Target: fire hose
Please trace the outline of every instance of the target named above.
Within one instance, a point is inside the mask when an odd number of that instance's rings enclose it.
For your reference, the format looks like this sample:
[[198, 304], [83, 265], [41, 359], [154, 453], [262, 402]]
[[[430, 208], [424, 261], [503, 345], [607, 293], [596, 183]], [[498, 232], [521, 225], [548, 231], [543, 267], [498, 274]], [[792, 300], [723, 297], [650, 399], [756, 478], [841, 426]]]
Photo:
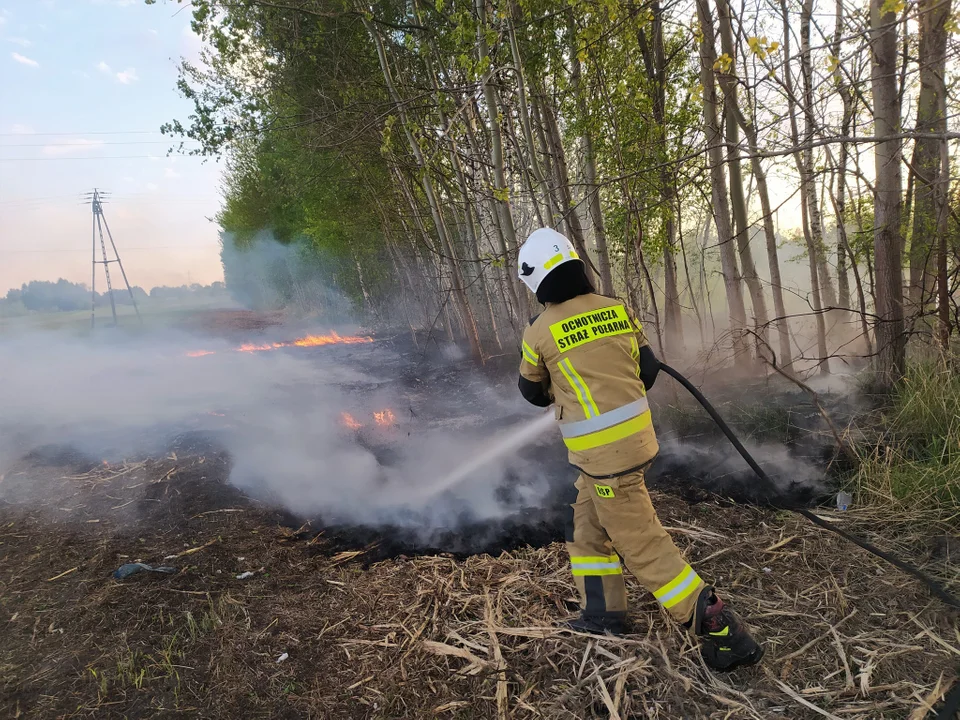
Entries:
[[[805, 508], [781, 508], [797, 513], [820, 527], [835, 533], [919, 580], [938, 598], [946, 604], [954, 608], [960, 608], [960, 599], [950, 593], [933, 578], [916, 567], [827, 521]], [[686, 389], [702, 406], [761, 481], [772, 487], [772, 481], [763, 469], [746, 449], [728, 425], [702, 393], [682, 374], [662, 361], [659, 368], [672, 377]], [[960, 708], [960, 682], [958, 682], [947, 696], [936, 720], [948, 720], [955, 718]]]

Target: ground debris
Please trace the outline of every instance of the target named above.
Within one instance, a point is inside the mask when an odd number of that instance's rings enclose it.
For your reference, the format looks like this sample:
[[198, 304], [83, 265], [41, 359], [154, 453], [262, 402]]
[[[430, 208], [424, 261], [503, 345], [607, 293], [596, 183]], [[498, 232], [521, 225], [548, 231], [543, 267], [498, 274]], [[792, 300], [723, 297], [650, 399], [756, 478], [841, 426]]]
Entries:
[[198, 552], [220, 541], [220, 538], [215, 538], [201, 545], [193, 547], [175, 554], [168, 555], [163, 558], [165, 561], [179, 558]]
[[[77, 717], [77, 707], [98, 718], [184, 714], [213, 718], [258, 717], [388, 718], [448, 717], [491, 718], [771, 718], [920, 718], [952, 687], [960, 644], [955, 617], [931, 600], [920, 585], [799, 518], [756, 508], [709, 503], [691, 504], [653, 491], [654, 502], [681, 551], [745, 618], [768, 649], [762, 666], [720, 676], [708, 672], [686, 633], [669, 622], [652, 599], [628, 576], [634, 635], [596, 638], [561, 628], [576, 595], [562, 542], [473, 556], [385, 554], [373, 537], [347, 548], [323, 529], [283, 530], [280, 517], [211, 477], [187, 454], [177, 458], [149, 461], [118, 477], [121, 467], [96, 468], [41, 507], [0, 505], [0, 528], [15, 541], [0, 545], [0, 606], [9, 620], [0, 636], [0, 717]], [[179, 546], [190, 564], [161, 583], [103, 584], [119, 557], [157, 559]], [[890, 521], [853, 509], [843, 519], [863, 535], [890, 533]], [[243, 564], [258, 568], [256, 582], [236, 583]], [[62, 487], [63, 468], [50, 468], [52, 487]], [[133, 507], [139, 511], [137, 523], [119, 523]], [[291, 536], [311, 537], [304, 544], [284, 541]]]

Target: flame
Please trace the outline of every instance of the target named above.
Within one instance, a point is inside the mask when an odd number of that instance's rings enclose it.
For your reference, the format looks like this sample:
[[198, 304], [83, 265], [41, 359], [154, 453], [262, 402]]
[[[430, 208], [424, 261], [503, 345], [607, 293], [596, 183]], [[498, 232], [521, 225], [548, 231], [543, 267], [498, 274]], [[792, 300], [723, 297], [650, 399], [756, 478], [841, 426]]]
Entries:
[[330, 335], [321, 335], [317, 336], [311, 335], [293, 341], [292, 345], [299, 347], [314, 347], [332, 344], [351, 344], [368, 343], [373, 342], [373, 338], [369, 337], [353, 336], [342, 337], [335, 332], [331, 331]]
[[[349, 344], [372, 343], [374, 338], [366, 336], [341, 336], [332, 330], [329, 335], [311, 335], [286, 342], [258, 344], [246, 343], [234, 348], [234, 352], [241, 352], [252, 353], [272, 350], [287, 347], [315, 347], [332, 344]], [[215, 354], [215, 351], [198, 350], [185, 353], [189, 357], [200, 357]]]
[[390, 409], [386, 409], [379, 412], [374, 412], [374, 418], [377, 424], [381, 426], [392, 426], [395, 422], [395, 415]]
[[363, 427], [363, 425], [355, 420], [349, 413], [343, 412], [341, 414], [341, 420], [344, 425], [349, 428], [355, 430], [359, 429]]
[[234, 350], [238, 352], [257, 352], [270, 350], [283, 346], [279, 344], [264, 344], [260, 345], [250, 344], [244, 344]]

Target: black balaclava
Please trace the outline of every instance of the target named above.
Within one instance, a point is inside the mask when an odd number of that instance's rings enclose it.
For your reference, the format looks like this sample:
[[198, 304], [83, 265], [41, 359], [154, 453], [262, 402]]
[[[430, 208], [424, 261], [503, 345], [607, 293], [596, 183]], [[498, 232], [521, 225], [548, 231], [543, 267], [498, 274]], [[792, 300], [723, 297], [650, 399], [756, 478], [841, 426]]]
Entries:
[[547, 274], [536, 291], [536, 297], [541, 304], [554, 303], [561, 303], [578, 296], [596, 292], [586, 273], [584, 264], [580, 259], [563, 263]]

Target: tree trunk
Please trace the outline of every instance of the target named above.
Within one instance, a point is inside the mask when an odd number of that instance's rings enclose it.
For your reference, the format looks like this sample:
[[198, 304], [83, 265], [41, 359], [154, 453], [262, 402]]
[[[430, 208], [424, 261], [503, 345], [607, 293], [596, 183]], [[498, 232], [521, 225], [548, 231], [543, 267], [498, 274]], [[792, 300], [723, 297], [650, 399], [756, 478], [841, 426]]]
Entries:
[[[705, 345], [704, 323], [702, 314], [696, 298], [690, 273], [687, 250], [684, 239], [683, 225], [678, 206], [678, 237], [680, 256], [682, 258], [687, 286], [687, 290], [690, 297], [691, 305], [697, 320], [701, 342], [701, 346]], [[695, 231], [695, 238], [697, 234]]]
[[754, 313], [755, 327], [764, 344], [768, 344], [768, 314], [762, 285], [757, 273], [750, 246], [746, 201], [744, 195], [739, 146], [739, 126], [736, 115], [740, 112], [737, 100], [737, 79], [735, 73], [735, 51], [730, 10], [727, 0], [715, 0], [717, 8], [722, 52], [730, 59], [727, 67], [722, 67], [718, 77], [723, 94], [726, 110], [725, 119], [731, 202], [735, 227], [735, 235], [741, 262], [742, 273], [750, 294]]
[[[874, 249], [876, 300], [877, 377], [880, 387], [889, 390], [902, 378], [905, 368], [905, 346], [901, 254], [901, 140], [888, 139], [875, 143], [876, 180], [874, 187]], [[900, 132], [897, 72], [898, 42], [898, 20], [895, 12], [882, 13], [886, 0], [870, 0], [872, 57], [871, 78], [875, 134], [879, 137], [888, 137]]]
[[652, 31], [652, 43], [648, 43], [643, 27], [638, 32], [637, 37], [647, 76], [651, 86], [652, 111], [659, 154], [655, 156], [660, 160], [659, 185], [661, 212], [664, 219], [664, 292], [665, 296], [664, 317], [664, 353], [667, 358], [676, 357], [683, 349], [683, 332], [676, 255], [676, 234], [677, 226], [674, 215], [674, 209], [676, 205], [676, 186], [666, 161], [668, 149], [666, 119], [666, 70], [667, 62], [663, 37], [663, 10], [658, 0], [654, 0], [650, 6], [653, 14]]
[[[822, 300], [828, 306], [836, 306], [836, 293], [828, 269], [824, 250], [822, 217], [815, 187], [815, 179], [813, 169], [814, 150], [808, 149], [803, 152], [804, 170], [808, 188], [807, 196], [812, 243], [816, 250], [816, 263]], [[816, 120], [814, 116], [810, 32], [813, 9], [813, 0], [803, 0], [801, 7], [801, 71], [803, 86], [804, 144], [808, 146], [812, 143], [816, 126]]]
[[[496, 316], [492, 305], [485, 275], [480, 262], [479, 245], [479, 235], [474, 219], [474, 211], [473, 196], [468, 185], [465, 171], [452, 126], [441, 104], [437, 104], [437, 111], [443, 131], [443, 139], [448, 151], [448, 156], [456, 178], [463, 206], [463, 227], [467, 239], [468, 261], [476, 270], [475, 282], [479, 284], [489, 315], [492, 331], [498, 346], [502, 351], [503, 346], [500, 336]], [[426, 56], [425, 65], [435, 92], [440, 95], [440, 86], [430, 58]], [[452, 189], [447, 188], [448, 195], [452, 198], [454, 194]]]
[[654, 318], [654, 325], [659, 352], [664, 355], [663, 337], [661, 319], [657, 302], [653, 283], [648, 266], [645, 260], [643, 250], [643, 229], [640, 223], [640, 215], [638, 209], [634, 208], [637, 221], [637, 231], [635, 245], [635, 255], [641, 267], [647, 289], [647, 294]]
[[780, 368], [789, 372], [792, 366], [792, 355], [789, 334], [789, 322], [787, 318], [784, 301], [776, 234], [773, 222], [773, 213], [768, 190], [766, 173], [758, 156], [759, 150], [756, 129], [741, 113], [740, 117], [744, 131], [747, 136], [751, 155], [751, 166], [757, 186], [757, 192], [760, 198], [768, 263], [770, 270], [770, 279], [776, 317], [774, 324], [778, 334], [780, 358], [779, 362]]
[[[839, 300], [840, 307], [851, 307], [849, 281], [847, 270], [848, 243], [846, 235], [846, 176], [849, 150], [847, 142], [841, 141], [839, 151], [839, 162], [836, 191], [833, 195], [838, 237], [837, 242], [837, 268]], [[835, 0], [835, 23], [834, 34], [831, 46], [831, 55], [835, 58], [833, 76], [843, 107], [840, 133], [843, 138], [849, 136], [854, 114], [853, 93], [840, 61], [845, 23], [843, 0]], [[855, 271], [855, 262], [851, 261]]]
[[[521, 287], [509, 262], [510, 252], [502, 226], [495, 198], [488, 193], [484, 194], [495, 230], [496, 248], [502, 261], [503, 272], [498, 273], [500, 283], [506, 286], [507, 305], [510, 310], [510, 319], [516, 335], [522, 334], [515, 321], [519, 320], [522, 326], [526, 322], [529, 306], [525, 286]], [[473, 157], [481, 158], [481, 149], [471, 122], [468, 120], [465, 124], [465, 132]], [[488, 188], [492, 186], [488, 164], [482, 161], [478, 161], [481, 184]], [[482, 127], [482, 120], [475, 103], [471, 103], [471, 109], [478, 125]]]
[[438, 251], [431, 241], [428, 230], [425, 226], [419, 212], [413, 192], [406, 179], [398, 168], [393, 167], [394, 175], [411, 211], [411, 214], [429, 253], [430, 263], [436, 278], [436, 290], [439, 296], [437, 318], [442, 313], [446, 320], [445, 329], [451, 343], [455, 342], [452, 325], [449, 321], [448, 297], [449, 293], [444, 287], [444, 280], [443, 269], [445, 265], [449, 266], [449, 262], [445, 262], [443, 245]]
[[704, 230], [703, 243], [701, 247], [700, 277], [702, 297], [702, 301], [706, 307], [706, 311], [711, 323], [711, 343], [715, 344], [717, 340], [717, 331], [715, 314], [712, 303], [712, 299], [706, 272], [706, 265], [707, 249], [710, 245], [711, 239], [711, 229], [715, 224], [715, 218], [711, 212], [707, 212]]
[[846, 235], [844, 205], [842, 198], [844, 194], [842, 187], [845, 180], [846, 148], [841, 146], [841, 167], [837, 181], [837, 190], [831, 195], [839, 201], [835, 208], [836, 214], [837, 236], [836, 250], [837, 258], [838, 300], [840, 307], [849, 308], [851, 304], [849, 281], [847, 266]]
[[571, 191], [566, 157], [558, 124], [552, 107], [539, 92], [541, 114], [545, 122], [547, 136], [550, 141], [556, 176], [556, 184], [560, 197], [562, 212], [569, 231], [570, 239], [584, 263], [588, 279], [595, 283], [595, 275], [597, 271], [587, 250], [582, 225], [573, 200]]
[[[938, 227], [938, 249], [937, 272], [938, 300], [938, 339], [941, 350], [946, 354], [949, 349], [949, 338], [951, 330], [950, 305], [951, 294], [949, 286], [947, 244], [947, 236], [948, 212], [940, 209], [940, 223]], [[944, 139], [941, 143], [941, 178], [949, 178], [949, 152], [947, 143]], [[947, 191], [944, 183], [943, 193]], [[946, 206], [946, 198], [942, 203]]]
[[[845, 205], [843, 197], [845, 193], [845, 173], [840, 172], [838, 181], [839, 192], [831, 195], [835, 213], [837, 217], [838, 243], [838, 254], [845, 259], [849, 259], [857, 290], [862, 336], [866, 346], [866, 354], [869, 356], [873, 354], [873, 346], [870, 336], [867, 320], [866, 302], [860, 274], [855, 255], [849, 243], [845, 224], [842, 219], [845, 215]], [[841, 162], [846, 163], [845, 144], [841, 144]], [[841, 266], [838, 262], [838, 272], [841, 267], [846, 268], [845, 263]], [[848, 304], [842, 307], [850, 307], [848, 298]]]
[[718, 116], [718, 102], [715, 83], [714, 67], [717, 62], [713, 21], [707, 0], [697, 0], [696, 4], [702, 36], [700, 44], [700, 74], [703, 91], [704, 121], [708, 162], [711, 178], [713, 212], [717, 229], [722, 271], [728, 304], [729, 317], [735, 358], [741, 359], [747, 348], [745, 341], [746, 313], [730, 222], [730, 211], [723, 168], [722, 140]]
[[422, 175], [422, 184], [446, 260], [449, 267], [455, 300], [465, 325], [465, 332], [473, 355], [479, 362], [483, 363], [483, 354], [475, 318], [464, 288], [460, 269], [453, 245], [447, 233], [440, 205], [422, 152], [419, 145], [410, 130], [402, 101], [393, 82], [382, 39], [371, 21], [364, 16], [363, 22], [376, 47], [384, 79], [404, 130], [409, 145]]
[[[558, 220], [558, 212], [544, 172], [537, 156], [537, 145], [534, 140], [526, 91], [526, 83], [525, 74], [513, 17], [508, 22], [508, 26], [512, 57], [517, 78], [517, 87], [518, 95], [517, 112], [520, 118], [525, 141], [527, 145], [527, 152], [530, 168], [539, 185], [549, 215], [548, 224], [551, 225]], [[511, 3], [512, 13], [517, 14], [518, 8], [517, 3]]]
[[[936, 280], [934, 256], [935, 248], [939, 248], [938, 228], [941, 224], [941, 215], [945, 213], [946, 185], [949, 181], [941, 175], [941, 138], [921, 137], [915, 140], [912, 169], [914, 175], [913, 216], [910, 253], [909, 299], [912, 312], [922, 313], [933, 304]], [[947, 38], [946, 20], [950, 17], [951, 0], [919, 0], [918, 7], [920, 36], [919, 43], [919, 65], [920, 87], [917, 105], [916, 131], [920, 133], [941, 134], [947, 131], [945, 71]]]
[[[509, 198], [509, 189], [506, 182], [502, 141], [499, 116], [499, 105], [493, 81], [492, 62], [491, 69], [486, 72], [483, 78], [483, 94], [490, 125], [491, 157], [494, 173], [494, 188], [493, 193], [497, 211], [509, 255], [505, 259], [508, 267], [516, 266], [517, 250], [517, 240]], [[478, 59], [481, 65], [490, 62], [486, 36], [487, 27], [486, 0], [475, 0], [475, 8], [478, 16], [477, 43]], [[515, 274], [511, 273], [512, 281], [520, 294], [522, 307], [526, 307], [525, 297]]]
[[580, 134], [584, 173], [586, 199], [593, 228], [597, 255], [597, 264], [602, 294], [612, 296], [614, 292], [611, 269], [601, 205], [599, 187], [596, 182], [596, 164], [591, 133], [589, 108], [586, 101], [581, 67], [576, 40], [576, 30], [571, 11], [568, 15], [568, 30], [570, 50], [571, 74], [571, 90], [575, 97], [580, 119]]
[[645, 309], [642, 305], [642, 300], [638, 290], [638, 280], [636, 269], [637, 265], [631, 227], [631, 213], [627, 213], [624, 224], [625, 233], [624, 244], [625, 249], [624, 256], [624, 269], [623, 274], [629, 302], [635, 313], [642, 314]]
[[[801, 214], [803, 232], [810, 267], [811, 303], [815, 318], [820, 369], [823, 374], [829, 374], [829, 362], [827, 358], [826, 327], [822, 311], [823, 307], [817, 257], [820, 252], [813, 233], [809, 214], [810, 196], [815, 194], [812, 185], [812, 177], [807, 171], [813, 164], [808, 165], [806, 158], [812, 153], [812, 148], [802, 151], [798, 149], [793, 153], [800, 177]], [[799, 148], [800, 141], [792, 76], [790, 50], [790, 30], [789, 17], [786, 0], [780, 0], [783, 26], [784, 72], [791, 132], [791, 139], [795, 148]], [[813, 126], [809, 124], [805, 129], [810, 135], [811, 142]], [[809, 33], [809, 17], [807, 17], [807, 30]], [[809, 55], [805, 61], [809, 63]]]

